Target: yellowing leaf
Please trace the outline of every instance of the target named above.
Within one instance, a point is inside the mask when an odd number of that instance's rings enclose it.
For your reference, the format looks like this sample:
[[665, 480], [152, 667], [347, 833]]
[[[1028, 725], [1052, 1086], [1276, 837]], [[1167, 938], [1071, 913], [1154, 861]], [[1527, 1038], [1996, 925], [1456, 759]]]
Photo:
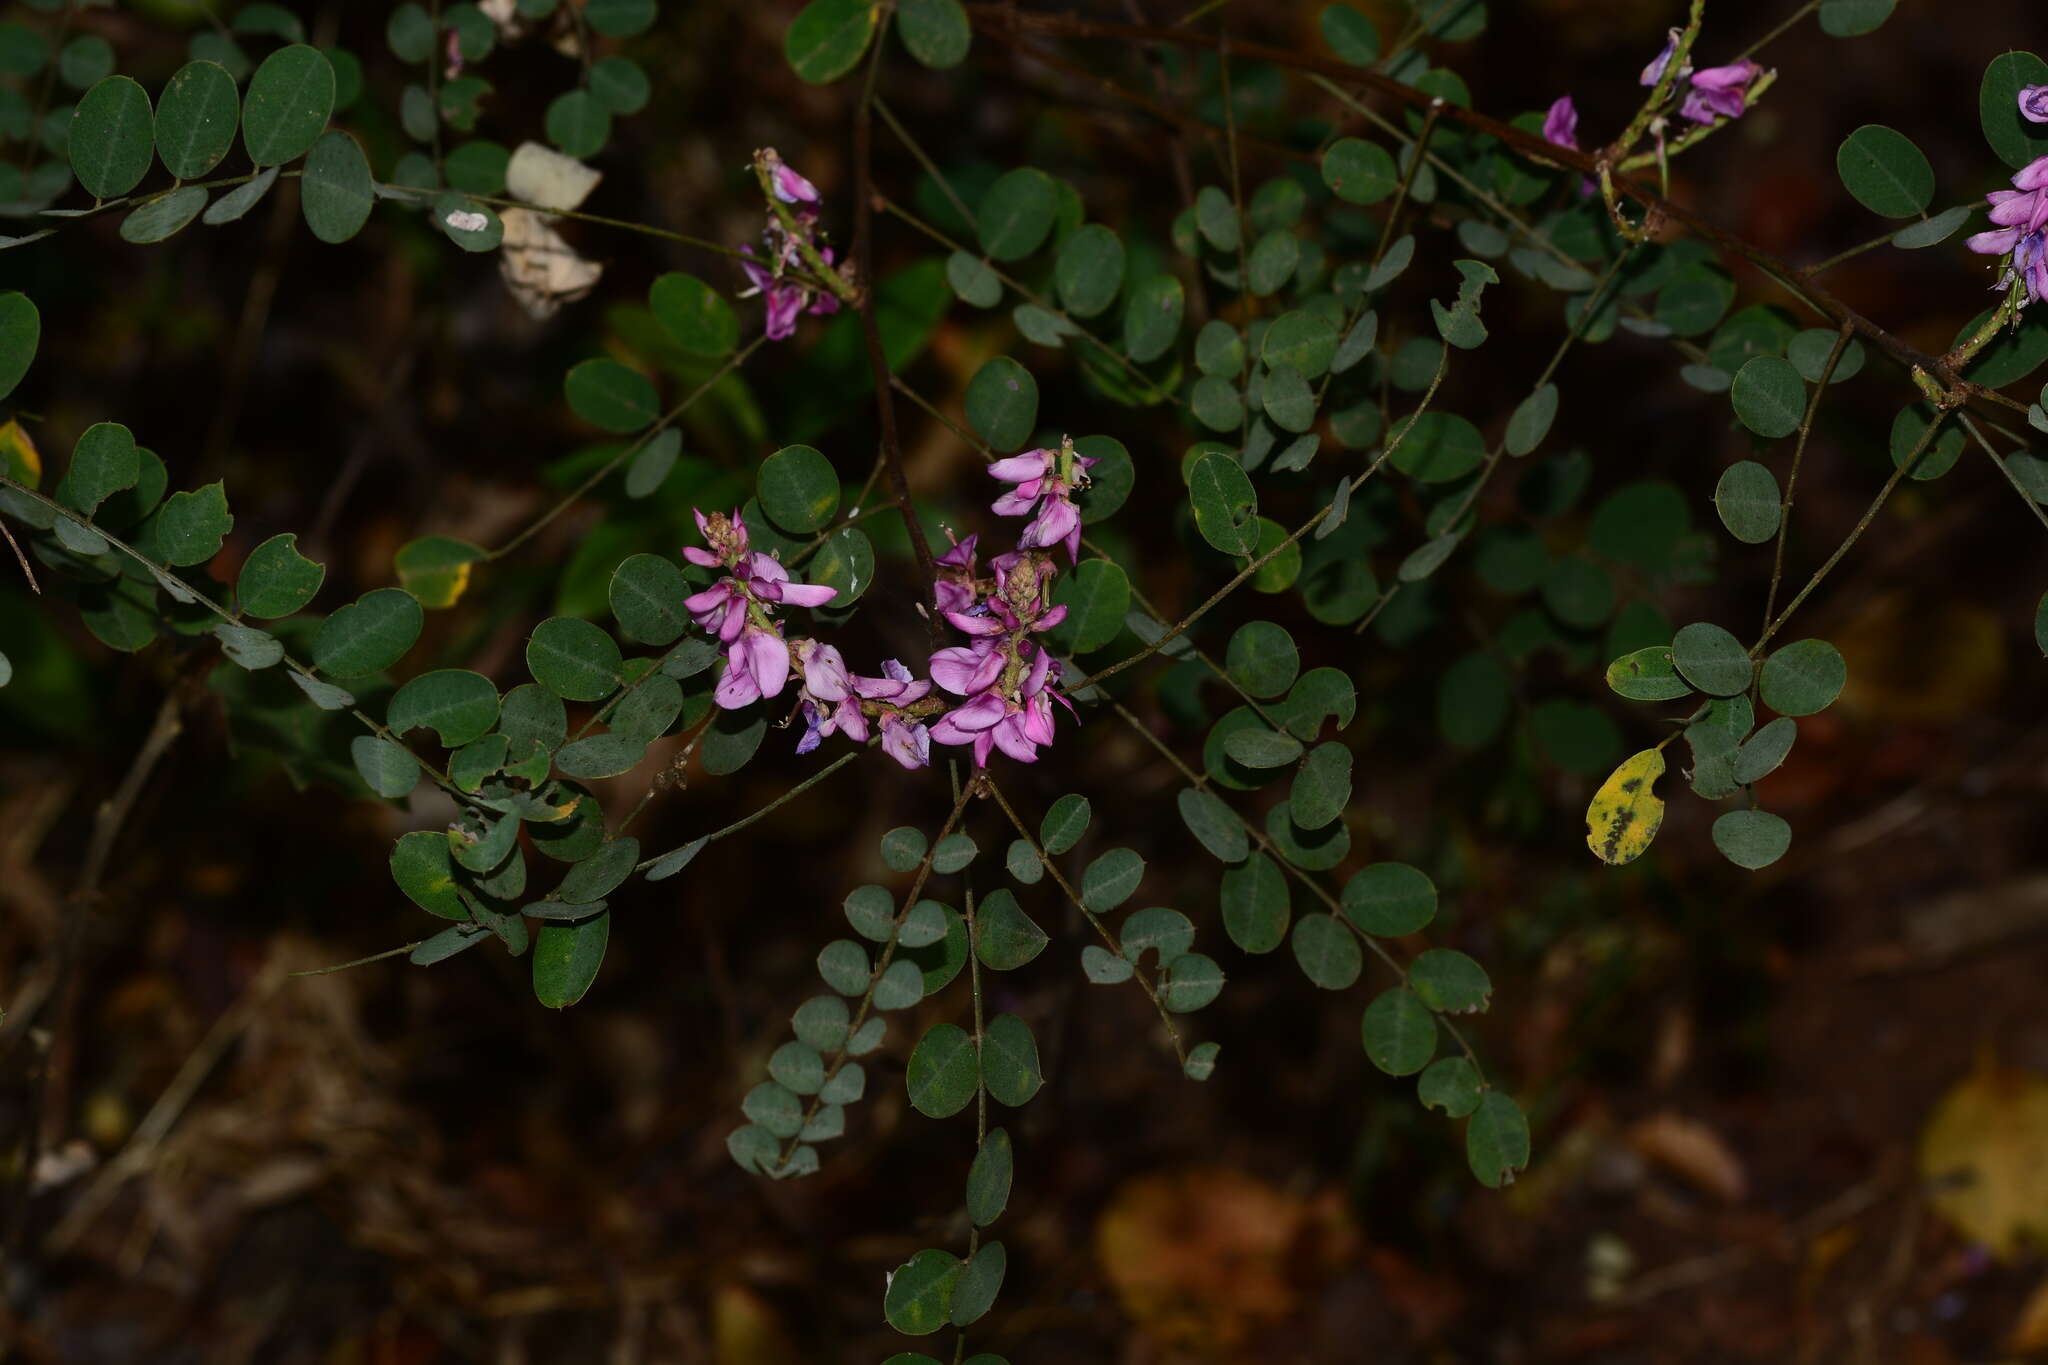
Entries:
[[2000, 1258], [2011, 1259], [2027, 1244], [2048, 1245], [2048, 1077], [1987, 1060], [1949, 1092], [1937, 1106], [1922, 1134], [1919, 1165], [1937, 1211], [1973, 1241], [1981, 1242]]
[[462, 596], [470, 580], [472, 564], [482, 559], [485, 552], [474, 545], [448, 537], [428, 536], [407, 543], [395, 555], [394, 564], [402, 586], [427, 609], [441, 609], [453, 606]]
[[39, 453], [32, 439], [17, 420], [9, 420], [0, 429], [0, 472], [32, 488], [39, 487], [42, 474], [42, 464]]
[[1653, 749], [1636, 753], [1615, 769], [1596, 793], [1587, 810], [1587, 844], [1594, 854], [1611, 865], [1625, 865], [1641, 855], [1654, 839], [1664, 815], [1665, 803], [1652, 792], [1654, 781], [1665, 772], [1666, 765], [1661, 750]]

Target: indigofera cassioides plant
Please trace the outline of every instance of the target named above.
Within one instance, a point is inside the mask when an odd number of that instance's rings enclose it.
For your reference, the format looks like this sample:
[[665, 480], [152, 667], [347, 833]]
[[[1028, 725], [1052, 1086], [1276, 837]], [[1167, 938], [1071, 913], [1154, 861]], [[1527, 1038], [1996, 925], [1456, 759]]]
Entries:
[[[393, 7], [377, 35], [406, 78], [387, 92], [343, 44], [311, 42], [288, 10], [192, 39], [191, 60], [154, 87], [71, 59], [51, 69], [76, 99], [23, 135], [7, 250], [50, 250], [115, 214], [123, 252], [231, 227], [290, 180], [313, 238], [486, 254], [522, 312], [596, 352], [563, 377], [567, 411], [607, 439], [561, 465], [553, 499], [493, 545], [427, 534], [396, 548], [386, 581], [342, 602], [292, 530], [252, 540], [175, 432], [141, 437], [108, 413], [75, 429], [37, 415], [43, 296], [0, 294], [0, 395], [23, 405], [0, 431], [0, 519], [22, 580], [112, 652], [175, 654], [298, 775], [392, 804], [429, 790], [447, 817], [394, 839], [389, 876], [434, 930], [386, 954], [439, 970], [482, 946], [527, 959], [536, 1000], [560, 1009], [584, 999], [636, 905], [689, 885], [693, 860], [793, 801], [834, 801], [833, 775], [858, 764], [865, 804], [947, 812], [881, 838], [887, 881], [850, 888], [781, 1039], [728, 1125], [732, 1159], [764, 1178], [813, 1173], [884, 1078], [924, 1117], [975, 1114], [957, 1245], [920, 1249], [887, 1278], [880, 1311], [901, 1334], [967, 1333], [999, 1299], [1015, 1141], [988, 1109], [1030, 1103], [1045, 1081], [1034, 1027], [989, 986], [1053, 945], [1048, 921], [1082, 927], [1056, 950], [1087, 982], [1140, 995], [1163, 1053], [1197, 1083], [1225, 1062], [1192, 1020], [1283, 944], [1311, 986], [1337, 994], [1376, 977], [1356, 1012], [1362, 1060], [1455, 1124], [1476, 1180], [1500, 1187], [1531, 1160], [1528, 1111], [1484, 1055], [1494, 990], [1470, 924], [1439, 925], [1441, 853], [1368, 819], [1376, 760], [1360, 726], [1363, 651], [1462, 640], [1422, 686], [1441, 746], [1513, 766], [1523, 807], [1566, 792], [1571, 840], [1614, 867], [1642, 857], [1682, 787], [1693, 832], [1741, 870], [1778, 863], [1795, 833], [1758, 790], [1848, 681], [1836, 646], [1785, 632], [1908, 482], [1940, 479], [1970, 450], [2047, 526], [2048, 464], [2026, 448], [2048, 415], [2019, 385], [2047, 359], [2048, 183], [2048, 63], [2020, 51], [1992, 59], [1973, 116], [2011, 185], [1935, 211], [1936, 169], [1905, 134], [1873, 123], [1842, 133], [1838, 179], [1862, 209], [1904, 225], [1807, 268], [1777, 259], [1670, 192], [1678, 158], [1751, 155], [1728, 134], [1768, 105], [1779, 72], [1716, 28], [1717, 66], [1696, 65], [1707, 6], [1692, 0], [1649, 65], [1611, 83], [1640, 103], [1620, 127], [1595, 130], [1570, 94], [1497, 118], [1448, 64], [1486, 29], [1478, 0], [1413, 0], [1392, 36], [1347, 3], [1322, 9], [1318, 51], [1250, 42], [1227, 10], [1169, 29], [954, 0], [809, 0], [786, 28], [793, 73], [843, 105], [849, 145], [724, 149], [750, 238], [587, 211], [616, 125], [648, 106], [655, 0], [519, 3]], [[1063, 169], [933, 151], [888, 82], [915, 63], [971, 107], [970, 50], [1075, 55], [1121, 47], [1160, 56], [1160, 90], [1108, 89], [1156, 121], [1185, 194], [1113, 225]], [[1708, 491], [1649, 476], [1602, 446], [1601, 407], [1574, 363], [1591, 347], [1673, 361], [1700, 412], [1731, 415], [1742, 449]], [[1941, 355], [1923, 353], [1828, 292], [1825, 271], [1866, 252], [1992, 256], [1993, 303]], [[1859, 378], [1859, 403], [1889, 405], [1866, 512], [1819, 554], [1791, 538], [1795, 496], [1820, 412]], [[504, 592], [546, 543], [565, 554], [555, 614], [524, 617], [523, 678], [475, 667], [451, 622]], [[510, 148], [480, 134], [497, 53], [561, 50], [566, 87]], [[765, 754], [777, 794], [663, 850], [632, 833], [680, 791], [709, 792]], [[1671, 620], [1670, 591], [1709, 581], [1721, 553], [1765, 563], [1759, 621]], [[608, 233], [651, 235], [704, 273], [663, 272], [618, 315], [597, 315]], [[1152, 873], [1135, 843], [1216, 862], [1199, 906], [1130, 905]], [[988, 337], [957, 400], [918, 385], [942, 324]], [[1893, 0], [1826, 0], [1796, 8], [1834, 38], [1876, 31]], [[717, 404], [743, 414], [743, 458], [686, 453], [686, 426]], [[1134, 799], [1088, 761], [1114, 735], [1161, 775]], [[793, 366], [792, 401], [764, 409], [741, 386], [747, 365]], [[1544, 324], [1543, 363], [1517, 369], [1489, 341]], [[911, 476], [912, 430], [971, 474]]]

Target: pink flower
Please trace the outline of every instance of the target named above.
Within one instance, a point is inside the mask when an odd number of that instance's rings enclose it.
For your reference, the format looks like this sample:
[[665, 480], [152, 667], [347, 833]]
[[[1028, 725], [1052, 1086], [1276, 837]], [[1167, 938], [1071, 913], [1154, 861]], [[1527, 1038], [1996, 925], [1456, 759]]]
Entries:
[[2048, 85], [2027, 85], [2019, 90], [2017, 98], [2019, 111], [2024, 118], [2033, 123], [2048, 123]]
[[865, 743], [869, 736], [868, 721], [839, 652], [833, 647], [808, 639], [798, 642], [795, 653], [802, 676], [800, 704], [807, 728], [795, 751], [804, 755], [816, 749], [824, 737], [841, 732], [856, 743]]
[[[1667, 42], [1662, 52], [1645, 67], [1639, 78], [1639, 84], [1646, 87], [1654, 86], [1661, 80], [1675, 53], [1681, 33], [1680, 29], [1673, 27], [1668, 31]], [[1689, 63], [1679, 71], [1681, 79], [1691, 71]]]
[[787, 681], [790, 663], [788, 647], [779, 634], [756, 626], [745, 630], [727, 650], [727, 666], [714, 693], [715, 704], [724, 709], [738, 709], [758, 700], [779, 695]]
[[804, 177], [782, 162], [778, 155], [775, 159], [771, 172], [771, 180], [776, 197], [788, 204], [821, 204], [821, 197], [815, 186]]
[[1549, 108], [1542, 127], [1542, 135], [1547, 142], [1572, 150], [1578, 150], [1577, 134], [1578, 116], [1572, 97], [1568, 93], [1556, 100]]
[[2027, 293], [2020, 307], [2048, 298], [2048, 155], [2034, 161], [2010, 178], [2016, 189], [1995, 191], [1986, 197], [1992, 205], [1989, 220], [1997, 226], [1994, 230], [1973, 234], [1964, 245], [1973, 252], [2009, 257], [1993, 288], [2006, 290], [2016, 281], [2023, 284]]
[[1737, 118], [1745, 112], [1748, 87], [1763, 70], [1756, 62], [1745, 60], [1733, 64], [1699, 70], [1691, 74], [1691, 88], [1681, 106], [1680, 114], [1696, 123], [1714, 123], [1718, 117]]
[[[960, 704], [931, 725], [930, 736], [935, 743], [971, 746], [976, 766], [985, 766], [991, 752], [998, 749], [1021, 762], [1035, 762], [1038, 747], [1052, 743], [1054, 732], [1048, 681], [1056, 676], [1057, 665], [1043, 646], [1024, 642], [1017, 644], [1017, 661], [1030, 660], [1021, 670], [1009, 667], [1010, 660], [991, 648], [990, 652], [1002, 667]], [[933, 660], [934, 678], [950, 690], [963, 692], [982, 679], [983, 669], [963, 674], [958, 668], [965, 660], [951, 660], [942, 665], [937, 654]]]
[[[1018, 542], [1022, 548], [1046, 548], [1065, 543], [1071, 562], [1077, 563], [1081, 524], [1079, 514], [1070, 499], [1073, 492], [1088, 485], [1087, 470], [1097, 461], [1072, 454], [1070, 445], [1063, 445], [1059, 453], [1042, 448], [993, 462], [988, 471], [995, 479], [1017, 485], [991, 504], [991, 510], [1003, 516], [1033, 515]], [[1068, 478], [1058, 477], [1063, 466], [1070, 471]]]
[[934, 587], [935, 603], [943, 613], [963, 611], [972, 606], [976, 592], [976, 565], [975, 548], [979, 533], [970, 535], [934, 560], [937, 571]]
[[893, 711], [882, 716], [880, 741], [882, 750], [906, 769], [914, 770], [928, 765], [930, 737], [927, 726]]

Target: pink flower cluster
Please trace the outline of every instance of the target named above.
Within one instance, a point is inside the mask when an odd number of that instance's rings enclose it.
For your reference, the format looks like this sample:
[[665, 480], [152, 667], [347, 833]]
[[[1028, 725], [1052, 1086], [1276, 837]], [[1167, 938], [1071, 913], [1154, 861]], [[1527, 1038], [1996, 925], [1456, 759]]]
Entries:
[[[2020, 306], [2048, 298], [2048, 155], [2031, 162], [2011, 178], [2013, 189], [1990, 192], [1987, 198], [1992, 207], [1987, 215], [1996, 228], [1970, 236], [1965, 245], [1974, 252], [2008, 257], [2005, 269], [1993, 288], [2009, 288], [2016, 280], [2023, 283], [2027, 293]], [[2027, 112], [2027, 91], [2021, 91], [2021, 110]], [[2048, 122], [2046, 110], [2039, 121]]]
[[[781, 605], [821, 606], [835, 594], [829, 587], [795, 583], [778, 560], [750, 549], [741, 514], [695, 514], [707, 546], [682, 552], [694, 565], [725, 568], [728, 576], [684, 601], [696, 624], [727, 645], [726, 667], [713, 695], [718, 707], [734, 709], [781, 694], [793, 673], [798, 679], [798, 713], [806, 725], [796, 751], [807, 755], [834, 733], [864, 744], [877, 729], [881, 748], [908, 770], [929, 764], [931, 743], [969, 747], [978, 767], [996, 750], [1027, 763], [1054, 739], [1054, 700], [1073, 708], [1055, 690], [1061, 666], [1038, 636], [1064, 621], [1068, 609], [1051, 601], [1058, 570], [1054, 548], [1064, 544], [1071, 563], [1078, 555], [1081, 520], [1072, 495], [1087, 485], [1091, 459], [1077, 455], [1068, 440], [1057, 450], [1035, 450], [994, 463], [989, 473], [1013, 487], [991, 506], [999, 515], [1029, 517], [1016, 549], [991, 559], [984, 574], [977, 557], [977, 535], [970, 535], [936, 560], [935, 603], [943, 619], [969, 639], [967, 644], [940, 648], [928, 660], [929, 679], [918, 679], [899, 660], [886, 660], [879, 678], [853, 674], [836, 647], [809, 638], [785, 641], [772, 609]], [[959, 701], [949, 704], [933, 695], [934, 685]]]
[[740, 263], [751, 284], [739, 297], [765, 296], [765, 332], [770, 341], [785, 339], [794, 333], [799, 317], [806, 312], [820, 316], [836, 312], [840, 302], [834, 294], [785, 277], [788, 270], [808, 268], [803, 249], [808, 244], [828, 266], [834, 261], [833, 249], [816, 240], [821, 195], [812, 183], [782, 162], [774, 148], [757, 151], [756, 161], [776, 200], [789, 207], [780, 213], [771, 208], [763, 235], [765, 264], [757, 261], [751, 245], [740, 246], [746, 258]]
[[[1680, 69], [1679, 78], [1687, 87], [1679, 109], [1680, 115], [1696, 123], [1711, 124], [1722, 118], [1735, 119], [1745, 114], [1749, 89], [1763, 70], [1757, 63], [1746, 59], [1735, 63], [1695, 71], [1688, 65]], [[1578, 113], [1569, 93], [1555, 101], [1547, 111], [1541, 134], [1551, 144], [1577, 151]], [[1669, 32], [1665, 49], [1640, 73], [1639, 84], [1653, 87], [1663, 78], [1675, 54], [1680, 32], [1676, 27]], [[2022, 108], [2027, 107], [2022, 93]]]

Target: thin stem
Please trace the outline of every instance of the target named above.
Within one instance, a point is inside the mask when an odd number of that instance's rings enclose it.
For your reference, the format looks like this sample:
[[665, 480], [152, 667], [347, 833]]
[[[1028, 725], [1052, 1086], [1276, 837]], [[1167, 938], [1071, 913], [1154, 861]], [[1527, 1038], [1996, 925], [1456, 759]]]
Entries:
[[[88, 530], [135, 563], [146, 567], [161, 584], [172, 585], [227, 624], [238, 624], [240, 617], [193, 587], [127, 543], [68, 507], [8, 476], [0, 474], [0, 485], [40, 504], [77, 525]], [[414, 754], [397, 734], [359, 709], [351, 706], [348, 712], [375, 735], [411, 754], [429, 778], [463, 804], [473, 802], [476, 798], [456, 785], [443, 770]], [[281, 661], [291, 672], [310, 682], [317, 682], [315, 670], [286, 652]]]
[[1782, 496], [1772, 572], [1763, 619], [1765, 626], [1772, 620], [1781, 583], [1791, 512], [1804, 453], [1821, 400], [1851, 337], [1851, 330], [1845, 325], [1839, 331], [1800, 425], [1785, 489]]
[[1979, 446], [1998, 468], [2007, 482], [2044, 527], [2048, 527], [2048, 513], [2035, 499], [2033, 495], [2012, 473], [2006, 459], [1999, 456], [1977, 426], [1966, 414], [1958, 414], [1959, 420]]
[[737, 833], [764, 818], [820, 783], [865, 753], [866, 749], [856, 749], [843, 754], [819, 770], [790, 788], [765, 805], [738, 820], [668, 851], [649, 858], [636, 865], [635, 872], [644, 872], [665, 858], [684, 851], [694, 845], [702, 846]]
[[[335, 973], [410, 953], [421, 945], [417, 941], [349, 961], [316, 968], [293, 971], [286, 975], [293, 977], [304, 977]], [[479, 932], [486, 932], [479, 925]]]
[[716, 371], [670, 409], [651, 427], [585, 479], [538, 518], [501, 545], [485, 553], [484, 562], [495, 561], [514, 551], [579, 501], [671, 425], [693, 404], [728, 374], [745, 362], [766, 340], [765, 333], [740, 349]]
[[[512, 198], [464, 192], [464, 198], [497, 208], [516, 208], [534, 212], [549, 218], [559, 218], [627, 231], [695, 248], [737, 260], [749, 259], [747, 253], [727, 244], [697, 237], [648, 224], [574, 210], [549, 208]], [[437, 199], [444, 191], [427, 187], [380, 183], [378, 187], [381, 191], [415, 196], [423, 200]], [[806, 282], [829, 288], [827, 282], [803, 277]], [[293, 176], [299, 172], [285, 172]]]
[[925, 150], [897, 119], [885, 101], [876, 95], [873, 102], [874, 109], [920, 166], [931, 178], [963, 221], [971, 227], [977, 226], [977, 217], [955, 190], [950, 181], [941, 171]]
[[[1064, 894], [1102, 939], [1111, 953], [1121, 958], [1123, 954], [1118, 940], [1101, 919], [1085, 902], [1014, 810], [992, 780], [983, 778], [987, 789], [1017, 831]], [[1181, 1033], [1151, 980], [1136, 964], [1132, 963], [1133, 978], [1153, 1004], [1166, 1030], [1176, 1057], [1185, 1070], [1187, 1055]]]

